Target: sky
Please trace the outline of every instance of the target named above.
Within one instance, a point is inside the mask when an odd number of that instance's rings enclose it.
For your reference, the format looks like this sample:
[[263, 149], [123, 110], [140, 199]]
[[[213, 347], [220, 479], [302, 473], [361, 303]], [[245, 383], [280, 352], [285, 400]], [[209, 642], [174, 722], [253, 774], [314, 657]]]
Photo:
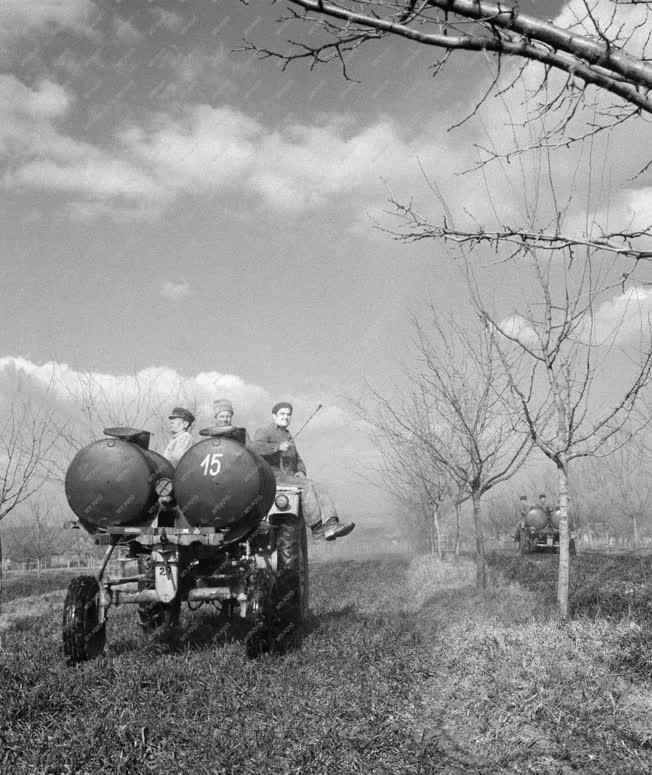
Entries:
[[[292, 398], [299, 425], [320, 401], [326, 407], [305, 433], [302, 452], [318, 478], [334, 481], [358, 512], [376, 512], [385, 502], [353, 473], [374, 459], [372, 448], [351, 413], [350, 401], [364, 397], [367, 384], [399, 390], [411, 335], [410, 318], [431, 301], [443, 314], [470, 317], [468, 297], [454, 261], [438, 243], [401, 244], [381, 229], [391, 224], [389, 198], [413, 198], [426, 213], [441, 214], [425, 175], [439, 186], [452, 211], [481, 218], [522, 216], [540, 171], [530, 162], [477, 175], [460, 175], [477, 157], [479, 144], [510, 142], [503, 108], [492, 101], [459, 129], [450, 128], [473, 110], [489, 79], [492, 67], [483, 56], [457, 55], [443, 75], [433, 78], [429, 67], [438, 54], [396, 39], [370, 45], [353, 56], [350, 69], [357, 82], [346, 81], [335, 64], [312, 70], [298, 62], [283, 72], [276, 61], [237, 51], [245, 38], [278, 50], [302, 31], [276, 22], [284, 3], [87, 0], [5, 0], [0, 5], [0, 153], [2, 184], [0, 216], [0, 369], [34, 376], [92, 374], [115, 391], [133, 391], [138, 377], [163, 384], [157, 395], [167, 401], [179, 385], [207, 420], [212, 398], [225, 395], [235, 401], [243, 424], [263, 423], [276, 399]], [[584, 225], [587, 210], [612, 220], [644, 221], [652, 201], [651, 173], [631, 181], [638, 162], [645, 162], [646, 147], [633, 125], [594, 146], [594, 180], [586, 175], [588, 150], [573, 148], [555, 164], [557, 185], [563, 190], [572, 180], [577, 203], [569, 208], [569, 224]], [[518, 275], [480, 254], [486, 293], [507, 315], [524, 290]], [[548, 18], [572, 16], [573, 6], [547, 0], [520, 6]], [[614, 291], [604, 314], [619, 308], [623, 297]], [[518, 95], [506, 95], [514, 115], [521, 109]]]

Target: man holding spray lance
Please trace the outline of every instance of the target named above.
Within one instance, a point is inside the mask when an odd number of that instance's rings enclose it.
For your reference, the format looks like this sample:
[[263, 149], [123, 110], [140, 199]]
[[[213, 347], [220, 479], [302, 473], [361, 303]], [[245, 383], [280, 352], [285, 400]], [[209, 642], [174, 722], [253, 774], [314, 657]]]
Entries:
[[340, 522], [333, 501], [326, 490], [307, 476], [306, 468], [296, 448], [295, 439], [322, 407], [321, 403], [293, 437], [289, 430], [293, 409], [292, 404], [283, 401], [276, 403], [272, 409], [272, 422], [256, 431], [252, 449], [266, 460], [272, 468], [278, 483], [301, 487], [303, 512], [306, 523], [311, 529], [314, 541], [323, 538], [330, 541], [348, 534], [356, 527], [353, 522]]

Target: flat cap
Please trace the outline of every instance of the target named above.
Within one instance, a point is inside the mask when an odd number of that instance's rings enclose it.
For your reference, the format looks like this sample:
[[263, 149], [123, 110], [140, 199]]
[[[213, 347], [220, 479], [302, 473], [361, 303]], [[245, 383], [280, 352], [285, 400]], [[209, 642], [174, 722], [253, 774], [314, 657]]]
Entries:
[[168, 419], [179, 418], [189, 423], [194, 423], [195, 419], [194, 415], [188, 410], [184, 408], [180, 407], [175, 407], [170, 415]]
[[226, 399], [217, 399], [213, 401], [213, 409], [216, 414], [223, 411], [230, 411], [232, 414], [234, 411], [232, 403]]
[[286, 408], [293, 412], [293, 407], [291, 403], [283, 401], [275, 403], [272, 409], [272, 414], [277, 414], [277, 412], [284, 408]]

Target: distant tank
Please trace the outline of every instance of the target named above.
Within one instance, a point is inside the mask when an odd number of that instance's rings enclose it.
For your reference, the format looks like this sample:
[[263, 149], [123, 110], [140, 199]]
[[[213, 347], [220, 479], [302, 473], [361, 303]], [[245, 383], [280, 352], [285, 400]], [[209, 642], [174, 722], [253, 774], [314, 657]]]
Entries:
[[192, 446], [179, 461], [174, 476], [174, 492], [177, 503], [189, 524], [195, 527], [231, 528], [236, 525], [245, 527], [252, 523], [257, 523], [266, 516], [274, 500], [276, 488], [274, 475], [266, 461], [237, 441], [226, 436], [212, 436]]
[[529, 509], [525, 516], [525, 522], [528, 527], [538, 529], [544, 528], [548, 522], [548, 517], [544, 509], [538, 506], [534, 506]]
[[109, 527], [139, 526], [151, 524], [157, 514], [158, 498], [155, 488], [156, 482], [165, 477], [171, 478], [175, 471], [170, 462], [161, 455], [148, 449], [150, 433], [128, 428], [109, 428], [104, 430], [109, 438], [104, 438], [85, 447], [76, 454], [67, 470], [65, 480], [65, 492], [70, 507], [86, 530], [92, 534]]
[[[559, 551], [560, 540], [559, 527], [559, 519], [560, 513], [559, 508], [553, 510], [541, 505], [534, 505], [529, 508], [526, 513], [522, 515], [522, 520], [513, 539], [519, 543], [519, 549], [522, 554], [527, 554], [538, 551]], [[570, 555], [576, 555], [575, 534], [571, 530], [569, 545]]]

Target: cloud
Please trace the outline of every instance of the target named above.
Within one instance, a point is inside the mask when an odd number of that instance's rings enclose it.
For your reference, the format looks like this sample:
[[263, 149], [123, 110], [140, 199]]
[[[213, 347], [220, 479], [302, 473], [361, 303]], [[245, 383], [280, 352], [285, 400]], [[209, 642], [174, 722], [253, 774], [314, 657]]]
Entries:
[[589, 13], [584, 0], [572, 0], [562, 7], [554, 23], [578, 33], [595, 38], [597, 26], [617, 46], [625, 46], [628, 53], [634, 56], [645, 56], [650, 44], [649, 27], [649, 9], [643, 4], [620, 3], [615, 7], [613, 0], [592, 0]]
[[192, 292], [189, 284], [184, 281], [178, 282], [166, 281], [161, 284], [160, 292], [163, 297], [174, 301], [190, 296]]
[[[30, 121], [35, 123], [52, 121], [66, 115], [74, 101], [74, 96], [59, 84], [47, 79], [43, 79], [36, 82], [33, 87], [28, 87], [12, 75], [2, 74], [0, 78], [0, 105], [3, 115], [10, 120], [0, 126], [0, 137], [15, 134], [17, 129], [27, 129]], [[15, 127], [18, 121], [26, 122], [23, 126]]]
[[145, 203], [133, 202], [122, 204], [115, 202], [108, 203], [97, 201], [71, 201], [65, 206], [64, 211], [69, 216], [71, 220], [80, 222], [89, 221], [101, 218], [107, 218], [119, 224], [127, 224], [137, 222], [154, 222], [158, 220], [161, 213], [160, 206], [153, 205]]
[[7, 45], [28, 34], [52, 33], [61, 30], [67, 30], [82, 35], [92, 35], [91, 21], [97, 12], [97, 8], [91, 0], [3, 0], [0, 4], [0, 43]]
[[516, 340], [528, 347], [536, 344], [537, 340], [536, 333], [534, 329], [525, 318], [518, 314], [513, 314], [500, 321], [499, 326], [502, 332], [508, 337]]
[[116, 16], [113, 21], [113, 26], [116, 37], [121, 42], [127, 44], [133, 44], [141, 40], [143, 37], [142, 33], [127, 19]]
[[[273, 403], [278, 399], [262, 386], [247, 382], [237, 375], [215, 371], [200, 372], [194, 375], [182, 375], [174, 369], [163, 366], [151, 366], [130, 374], [112, 374], [94, 370], [77, 370], [64, 363], [53, 361], [37, 364], [24, 357], [6, 356], [0, 358], [0, 397], [30, 388], [48, 396], [72, 416], [81, 415], [82, 407], [91, 405], [98, 422], [115, 423], [124, 422], [150, 424], [153, 428], [173, 405], [189, 405], [198, 417], [198, 427], [205, 427], [212, 423], [212, 402], [217, 398], [227, 398], [233, 402], [238, 421], [246, 425], [259, 425], [268, 420]], [[348, 424], [349, 418], [345, 411], [335, 405], [325, 405], [310, 424], [309, 429], [338, 429]], [[312, 396], [282, 396], [294, 403], [297, 429], [315, 409], [317, 402]]]
[[[472, 223], [472, 217], [488, 228], [500, 223], [548, 224], [554, 203], [537, 160], [486, 168], [486, 176], [455, 174], [472, 166], [475, 146], [493, 141], [498, 150], [513, 150], [512, 137], [529, 144], [533, 126], [506, 131], [510, 118], [517, 124], [527, 117], [517, 87], [504, 95], [499, 105], [491, 101], [485, 106], [482, 124], [472, 121], [453, 133], [444, 132], [454, 119], [444, 112], [413, 124], [412, 130], [386, 116], [361, 126], [335, 113], [307, 123], [266, 125], [252, 115], [228, 105], [186, 104], [124, 126], [102, 146], [80, 140], [63, 130], [76, 102], [70, 90], [49, 80], [27, 85], [10, 76], [0, 76], [0, 111], [7, 119], [0, 128], [0, 152], [8, 158], [4, 186], [24, 191], [39, 190], [63, 193], [60, 207], [74, 219], [111, 218], [119, 222], [152, 221], [185, 197], [242, 198], [248, 212], [290, 217], [313, 213], [326, 207], [341, 208], [354, 228], [369, 234], [369, 214], [388, 224], [382, 213], [389, 195], [402, 202], [414, 197], [415, 205], [437, 222], [437, 205], [421, 174], [419, 162], [440, 188], [458, 222]], [[556, 186], [564, 205], [569, 191], [575, 192], [563, 226], [582, 234], [587, 210], [590, 223], [604, 223], [607, 210], [616, 226], [636, 208], [643, 216], [650, 198], [643, 180], [612, 195], [618, 202], [608, 202], [607, 192], [616, 190], [618, 181], [601, 191], [589, 184], [589, 169], [578, 145], [554, 158]], [[619, 175], [646, 161], [644, 144], [632, 142], [625, 127], [615, 133], [608, 153], [600, 146], [593, 156], [612, 161]], [[206, 60], [200, 54], [175, 51], [173, 89], [195, 81]], [[185, 21], [175, 13], [152, 8], [156, 24], [171, 30]], [[532, 87], [540, 71], [533, 65], [521, 83]], [[224, 57], [218, 51], [215, 66], [219, 68]]]
[[[616, 344], [621, 346], [642, 341], [647, 343], [651, 340], [652, 320], [652, 289], [638, 286], [629, 288], [624, 292], [603, 301], [596, 309], [592, 320], [587, 314], [582, 322], [575, 328], [573, 336], [568, 341], [590, 342], [598, 347]], [[526, 318], [517, 313], [504, 318], [499, 325], [506, 335], [538, 350], [537, 338], [535, 330]]]
[[150, 35], [158, 29], [162, 28], [172, 32], [178, 32], [182, 30], [185, 23], [183, 17], [178, 13], [158, 7], [153, 7], [151, 12], [154, 19], [154, 23], [150, 30]]
[[117, 160], [106, 157], [80, 159], [66, 163], [59, 163], [52, 161], [35, 161], [27, 163], [14, 173], [7, 174], [5, 181], [9, 186], [24, 187], [86, 194], [104, 200], [123, 198], [137, 201], [154, 202], [166, 201], [166, 191], [161, 191], [155, 180], [145, 172], [122, 160]]
[[60, 127], [70, 113], [75, 100], [73, 93], [52, 81], [42, 81], [28, 87], [13, 76], [0, 76], [0, 108], [7, 118], [0, 130], [0, 151], [12, 159], [3, 181], [7, 188], [55, 191], [70, 194], [72, 198], [66, 205], [73, 218], [113, 215], [118, 220], [133, 220], [140, 214], [149, 220], [179, 198], [190, 195], [228, 196], [235, 192], [248, 199], [253, 207], [274, 213], [299, 214], [348, 198], [360, 206], [372, 196], [377, 198], [381, 175], [405, 178], [405, 158], [417, 154], [401, 138], [395, 124], [385, 119], [351, 133], [341, 120], [317, 126], [296, 124], [272, 130], [253, 118], [228, 106], [191, 105], [179, 119], [159, 115], [150, 129], [132, 125], [119, 133], [114, 153], [64, 134]]
[[333, 123], [322, 126], [292, 125], [284, 129], [268, 129], [251, 117], [228, 106], [216, 108], [200, 104], [189, 110], [182, 121], [163, 119], [161, 126], [149, 132], [137, 127], [124, 132], [122, 138], [132, 158], [138, 159], [175, 187], [179, 194], [201, 191], [212, 194], [239, 191], [253, 198], [265, 208], [286, 213], [300, 213], [322, 206], [338, 196], [366, 192], [379, 186], [379, 174], [398, 172], [390, 149], [404, 158], [406, 149], [394, 125], [388, 121], [381, 121], [346, 138], [341, 126]]
[[613, 341], [621, 345], [629, 342], [650, 341], [650, 327], [652, 323], [652, 289], [643, 287], [632, 287], [608, 300], [602, 303], [596, 311], [594, 323], [594, 340], [598, 342]]

